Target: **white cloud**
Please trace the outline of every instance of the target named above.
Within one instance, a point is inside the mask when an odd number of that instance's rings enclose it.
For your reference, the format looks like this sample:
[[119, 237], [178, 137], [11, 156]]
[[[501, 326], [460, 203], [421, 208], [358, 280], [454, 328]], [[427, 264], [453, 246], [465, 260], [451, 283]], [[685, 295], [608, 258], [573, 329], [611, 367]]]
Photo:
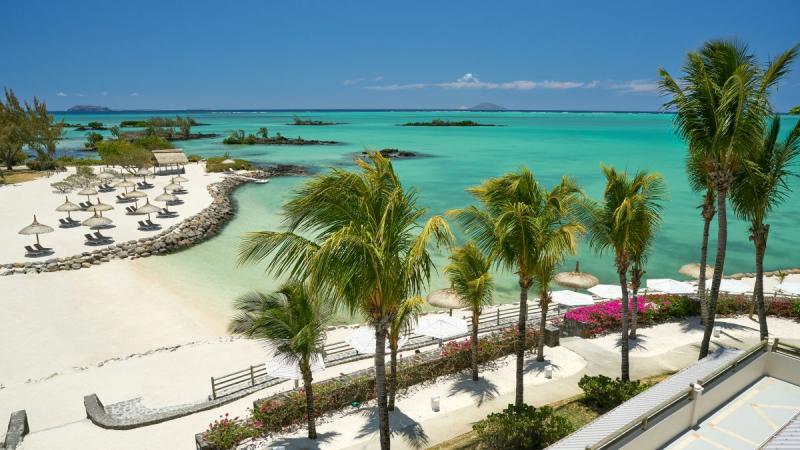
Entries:
[[374, 90], [387, 91], [405, 90], [418, 89], [426, 87], [426, 84], [422, 83], [414, 83], [410, 84], [398, 84], [384, 85], [366, 86], [366, 89]]
[[80, 93], [76, 93], [75, 96], [80, 97], [84, 97], [84, 94]]
[[382, 76], [377, 76], [373, 78], [373, 81], [376, 82], [382, 81], [385, 78]]
[[68, 95], [62, 91], [61, 91], [57, 93], [56, 92], [56, 96], [61, 97], [65, 97]]
[[639, 93], [654, 92], [658, 90], [658, 83], [654, 81], [639, 79], [637, 80], [632, 80], [619, 83], [612, 83], [609, 87], [623, 92], [632, 93]]
[[139, 93], [138, 92], [134, 92], [129, 95], [132, 97], [138, 97], [139, 95]]
[[357, 79], [352, 79], [344, 80], [342, 83], [343, 85], [348, 86], [355, 85], [360, 83], [365, 80], [363, 79], [365, 78], [355, 78]]
[[593, 88], [597, 87], [600, 83], [600, 81], [598, 80], [592, 80], [591, 82], [587, 83], [582, 87], [587, 88]]
[[[538, 89], [561, 90], [581, 88], [596, 88], [600, 83], [597, 79], [589, 82], [550, 80], [535, 81], [529, 80], [517, 80], [505, 82], [492, 82], [482, 81], [475, 73], [466, 73], [454, 81], [437, 83], [416, 83], [366, 86], [367, 89], [376, 90], [399, 90], [418, 89], [428, 87], [436, 87], [444, 89], [481, 89], [492, 90], [496, 89], [507, 90], [529, 90]], [[378, 81], [383, 77], [379, 77], [374, 80]]]

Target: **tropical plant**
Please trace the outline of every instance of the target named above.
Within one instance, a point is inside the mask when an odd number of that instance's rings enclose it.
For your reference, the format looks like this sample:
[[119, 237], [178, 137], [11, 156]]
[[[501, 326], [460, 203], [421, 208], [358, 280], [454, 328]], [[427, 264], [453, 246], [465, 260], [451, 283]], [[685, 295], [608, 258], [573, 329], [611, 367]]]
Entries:
[[390, 370], [387, 380], [388, 402], [388, 411], [394, 410], [397, 387], [397, 354], [400, 340], [403, 334], [410, 332], [416, 323], [426, 301], [419, 296], [414, 296], [404, 300], [398, 309], [397, 313], [392, 322], [386, 338], [389, 342], [390, 356]]
[[[578, 189], [570, 179], [564, 178], [559, 186], [549, 192], [538, 183], [529, 169], [523, 168], [518, 171], [484, 181], [481, 185], [467, 189], [481, 204], [482, 209], [472, 206], [449, 212], [461, 222], [467, 234], [473, 238], [478, 246], [499, 266], [517, 274], [520, 291], [520, 304], [518, 322], [518, 342], [516, 356], [516, 382], [515, 405], [523, 405], [524, 338], [526, 334], [528, 292], [537, 276], [544, 272], [546, 263], [555, 265], [564, 248], [559, 243], [573, 240], [567, 247], [575, 248], [581, 225], [574, 223], [561, 223], [563, 210], [571, 209]], [[558, 252], [544, 244], [551, 245], [558, 241]], [[546, 310], [542, 310], [541, 314], [546, 314]]]
[[584, 396], [583, 401], [592, 406], [601, 412], [605, 412], [619, 405], [647, 389], [647, 386], [638, 381], [625, 381], [618, 378], [613, 380], [607, 376], [601, 375], [593, 376], [585, 375], [579, 380], [578, 385], [584, 392]]
[[112, 126], [109, 129], [110, 134], [116, 139], [119, 139], [120, 137], [120, 127], [116, 125]]
[[100, 141], [97, 146], [99, 155], [102, 161], [108, 165], [119, 166], [128, 173], [134, 173], [140, 168], [153, 166], [153, 153], [136, 144], [123, 140]]
[[574, 425], [565, 417], [554, 414], [553, 409], [548, 406], [537, 408], [526, 404], [520, 405], [509, 404], [507, 408], [501, 412], [491, 414], [485, 419], [478, 422], [473, 425], [482, 449], [501, 450], [536, 450], [545, 448], [574, 431]]
[[264, 127], [260, 127], [257, 133], [258, 137], [259, 136], [263, 138], [263, 139], [267, 139], [268, 137], [268, 128]]
[[477, 381], [479, 377], [478, 368], [478, 347], [479, 317], [484, 307], [492, 304], [495, 285], [490, 271], [492, 262], [489, 258], [485, 256], [473, 241], [467, 241], [463, 247], [454, 248], [449, 258], [450, 262], [444, 269], [454, 293], [460, 298], [464, 305], [470, 309], [472, 326], [470, 344], [472, 380]]
[[727, 198], [736, 174], [745, 156], [760, 145], [766, 120], [771, 110], [768, 100], [769, 91], [788, 73], [788, 66], [796, 57], [798, 46], [784, 52], [762, 69], [747, 46], [737, 41], [716, 40], [707, 42], [698, 52], [690, 52], [683, 68], [684, 75], [678, 82], [665, 69], [660, 69], [662, 91], [672, 97], [664, 106], [676, 110], [675, 122], [678, 132], [688, 145], [690, 160], [696, 158], [707, 174], [715, 195], [718, 227], [717, 250], [707, 311], [708, 317], [704, 318], [704, 332], [699, 357], [704, 358], [708, 354], [727, 247]]
[[789, 180], [794, 174], [791, 167], [800, 153], [800, 122], [797, 122], [783, 142], [779, 142], [780, 124], [780, 116], [774, 115], [761, 145], [743, 157], [740, 167], [735, 176], [731, 191], [731, 202], [735, 213], [749, 224], [749, 239], [753, 242], [755, 249], [755, 282], [753, 294], [755, 299], [758, 313], [761, 339], [766, 340], [769, 334], [767, 325], [763, 283], [764, 275], [764, 260], [770, 228], [766, 222], [770, 213], [785, 200], [790, 190]]
[[800, 115], [800, 105], [792, 108], [788, 111], [788, 114], [793, 115]]
[[302, 376], [306, 400], [306, 408], [308, 435], [309, 439], [316, 439], [315, 417], [311, 363], [316, 358], [322, 358], [325, 340], [325, 328], [326, 320], [329, 316], [324, 304], [317, 295], [302, 282], [295, 281], [284, 284], [273, 294], [251, 293], [237, 299], [234, 306], [238, 313], [233, 319], [229, 327], [231, 332], [251, 338], [264, 340], [275, 348], [276, 354], [280, 354], [288, 361], [298, 364]]
[[390, 448], [385, 361], [386, 337], [404, 299], [419, 294], [428, 283], [433, 265], [428, 249], [431, 244], [449, 243], [452, 235], [443, 217], [433, 216], [423, 225], [418, 224], [428, 211], [417, 206], [416, 191], [404, 189], [389, 160], [377, 153], [369, 153], [366, 160], [357, 160], [359, 170], [355, 172], [336, 168], [312, 178], [298, 189], [282, 209], [288, 230], [279, 232], [267, 231], [247, 233], [241, 243], [239, 264], [268, 260], [267, 271], [292, 277], [308, 279], [316, 288], [330, 294], [334, 307], [342, 307], [351, 313], [361, 313], [376, 331], [375, 371], [381, 449]]
[[708, 242], [711, 222], [716, 214], [715, 197], [714, 187], [708, 170], [708, 165], [704, 163], [703, 155], [698, 152], [690, 152], [687, 159], [686, 169], [690, 186], [693, 191], [703, 193], [703, 199], [702, 204], [698, 207], [701, 212], [701, 217], [703, 220], [703, 227], [700, 251], [700, 257], [699, 261], [700, 269], [698, 281], [698, 294], [700, 298], [702, 321], [708, 316], [708, 300], [706, 295], [707, 273]]
[[91, 150], [96, 149], [99, 142], [103, 141], [103, 137], [100, 133], [94, 132], [90, 132], [86, 134], [86, 141], [84, 144], [84, 148]]
[[583, 221], [588, 231], [589, 244], [600, 253], [610, 249], [614, 252], [616, 268], [622, 295], [621, 357], [621, 377], [623, 381], [629, 381], [629, 300], [627, 282], [627, 273], [636, 252], [643, 248], [652, 237], [652, 230], [660, 223], [661, 203], [665, 195], [665, 185], [662, 176], [654, 173], [638, 172], [631, 177], [625, 172], [619, 172], [613, 168], [602, 165], [602, 170], [607, 180], [602, 201], [586, 200], [582, 209]]
[[33, 127], [31, 126], [30, 115], [31, 108], [27, 103], [23, 106], [11, 89], [5, 89], [5, 102], [0, 101], [0, 160], [5, 166], [7, 170], [11, 170], [14, 165], [22, 163], [27, 158], [23, 150], [24, 146], [33, 142]]
[[[651, 246], [657, 230], [660, 225], [661, 219], [660, 215], [654, 215], [652, 221], [644, 221], [641, 225], [640, 233], [642, 237], [639, 246], [632, 249], [631, 256], [631, 264], [630, 269], [632, 298], [636, 300], [641, 284], [642, 278], [646, 273], [646, 265]], [[632, 301], [631, 304], [634, 309], [631, 315], [631, 319], [629, 335], [629, 339], [637, 339], [637, 326], [640, 309], [638, 301]]]

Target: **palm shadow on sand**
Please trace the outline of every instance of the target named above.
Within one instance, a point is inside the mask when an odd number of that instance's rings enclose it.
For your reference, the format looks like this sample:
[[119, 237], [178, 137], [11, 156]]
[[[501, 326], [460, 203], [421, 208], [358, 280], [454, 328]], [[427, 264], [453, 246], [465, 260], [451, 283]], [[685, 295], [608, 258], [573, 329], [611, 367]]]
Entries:
[[470, 395], [475, 402], [476, 406], [480, 406], [486, 401], [495, 399], [499, 391], [498, 390], [497, 385], [488, 380], [481, 378], [476, 381], [472, 380], [471, 375], [460, 379], [452, 386], [448, 394], [450, 396], [462, 393], [466, 393]]
[[546, 357], [544, 361], [536, 361], [535, 357], [527, 361], [523, 370], [523, 374], [535, 373], [533, 374], [544, 376], [545, 369], [548, 365], [553, 367], [554, 372], [558, 371], [561, 367], [559, 365], [554, 363]]
[[[429, 438], [420, 424], [404, 413], [397, 406], [394, 411], [389, 412], [390, 433], [392, 437], [399, 436], [411, 447], [420, 449], [428, 446]], [[362, 413], [368, 419], [359, 432], [356, 438], [361, 438], [374, 433], [379, 434], [379, 420], [377, 407], [372, 407]]]
[[319, 450], [325, 447], [325, 444], [335, 437], [341, 434], [340, 433], [331, 431], [332, 432], [320, 433], [317, 434], [317, 439], [315, 440], [303, 437], [289, 438], [278, 439], [271, 442], [269, 448], [272, 448], [276, 446], [285, 446], [286, 448], [308, 450]]

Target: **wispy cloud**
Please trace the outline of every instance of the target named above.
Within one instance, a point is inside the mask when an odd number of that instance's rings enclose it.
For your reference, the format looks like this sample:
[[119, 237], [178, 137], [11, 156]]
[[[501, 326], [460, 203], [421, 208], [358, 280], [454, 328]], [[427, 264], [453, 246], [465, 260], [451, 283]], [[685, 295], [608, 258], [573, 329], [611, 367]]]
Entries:
[[491, 90], [495, 89], [508, 90], [518, 90], [551, 89], [559, 90], [581, 88], [593, 88], [597, 86], [598, 82], [587, 83], [574, 81], [568, 81], [546, 80], [541, 81], [523, 80], [517, 80], [505, 82], [491, 82], [483, 81], [472, 73], [467, 73], [453, 81], [449, 82], [431, 83], [415, 83], [365, 86], [367, 89], [376, 90], [399, 90], [418, 89], [428, 87], [447, 89], [482, 89]]
[[129, 95], [132, 97], [138, 97], [140, 94], [137, 92], [133, 92]]
[[106, 91], [104, 91], [100, 94], [103, 96], [108, 96], [109, 93]]
[[658, 90], [658, 83], [651, 80], [638, 79], [636, 80], [632, 80], [619, 83], [612, 83], [608, 86], [612, 89], [614, 89], [629, 93], [641, 93], [654, 92]]
[[62, 91], [61, 91], [57, 93], [56, 92], [56, 96], [61, 97], [65, 97], [69, 95]]
[[84, 97], [84, 94], [80, 93], [76, 93], [75, 96], [78, 97]]
[[342, 84], [346, 86], [350, 86], [358, 84], [364, 81], [366, 79], [364, 78], [357, 78], [353, 79], [350, 79], [342, 81]]
[[379, 75], [373, 78], [372, 81], [377, 82], [381, 81], [385, 78], [384, 77]]
[[598, 86], [599, 86], [600, 82], [599, 80], [592, 80], [591, 82], [587, 83], [582, 87], [587, 88], [594, 88]]
[[386, 91], [407, 90], [416, 89], [420, 89], [426, 87], [426, 84], [422, 83], [413, 83], [411, 84], [398, 84], [382, 85], [366, 86], [366, 89], [375, 90]]

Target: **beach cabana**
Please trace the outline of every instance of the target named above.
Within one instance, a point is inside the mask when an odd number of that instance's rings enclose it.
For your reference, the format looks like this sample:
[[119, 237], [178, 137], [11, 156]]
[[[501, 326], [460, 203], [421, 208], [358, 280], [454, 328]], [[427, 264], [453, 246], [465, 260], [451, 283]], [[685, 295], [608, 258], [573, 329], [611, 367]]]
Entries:
[[743, 294], [752, 292], [753, 289], [745, 283], [738, 280], [730, 279], [722, 279], [721, 281], [719, 290], [726, 293], [733, 294]]
[[[273, 358], [265, 363], [266, 374], [271, 377], [297, 380], [302, 378], [298, 362], [289, 358], [282, 354], [276, 354]], [[310, 367], [312, 373], [320, 372], [325, 369], [324, 359], [320, 355], [315, 355], [311, 358]]]
[[[29, 225], [20, 230], [18, 233], [22, 235], [36, 235], [36, 245], [40, 246], [39, 234], [44, 234], [49, 233], [55, 231], [52, 227], [39, 223], [35, 214], [33, 217], [33, 222]], [[41, 250], [43, 248], [37, 248], [37, 250]]]
[[437, 314], [431, 314], [420, 317], [414, 333], [425, 336], [429, 336], [441, 340], [457, 336], [466, 334], [468, 330], [467, 322], [462, 319], [447, 315]]
[[[699, 279], [700, 275], [700, 263], [690, 263], [684, 265], [679, 268], [678, 272], [682, 274], [690, 277]], [[706, 268], [706, 279], [709, 280], [713, 277], [714, 271], [714, 267], [707, 265]]]
[[156, 174], [183, 173], [185, 164], [188, 164], [188, 159], [183, 150], [181, 149], [162, 149], [158, 150], [151, 150], [156, 164], [154, 170]]
[[432, 306], [449, 310], [451, 316], [453, 309], [457, 309], [464, 308], [465, 306], [460, 297], [451, 289], [447, 288], [433, 291], [427, 296], [426, 301]]
[[800, 295], [800, 281], [785, 281], [776, 286], [775, 291], [787, 294], [796, 295]]
[[554, 281], [561, 286], [576, 289], [587, 289], [599, 284], [599, 279], [591, 274], [581, 272], [579, 266], [579, 262], [576, 262], [575, 270], [571, 272], [561, 272], [555, 275]]
[[695, 287], [688, 283], [678, 281], [670, 279], [648, 279], [646, 282], [646, 289], [660, 292], [666, 294], [694, 294], [697, 290]]
[[67, 218], [70, 222], [72, 220], [70, 214], [72, 212], [76, 211], [80, 211], [82, 208], [76, 204], [73, 203], [68, 200], [68, 197], [65, 197], [65, 202], [61, 205], [56, 208], [56, 212], [67, 212]]
[[551, 291], [551, 299], [557, 304], [570, 307], [592, 305], [594, 304], [594, 300], [592, 296], [568, 290]]
[[[603, 299], [620, 299], [622, 296], [622, 291], [620, 285], [599, 284], [588, 289], [592, 294]], [[630, 295], [630, 289], [629, 292]]]
[[[368, 355], [370, 354], [374, 354], [376, 349], [375, 342], [375, 333], [374, 328], [368, 326], [365, 326], [357, 328], [344, 339], [345, 343], [346, 343], [360, 354]], [[403, 347], [403, 346], [408, 340], [407, 334], [400, 337], [398, 344], [398, 349]], [[385, 349], [387, 353], [391, 351], [389, 345], [388, 338]]]

